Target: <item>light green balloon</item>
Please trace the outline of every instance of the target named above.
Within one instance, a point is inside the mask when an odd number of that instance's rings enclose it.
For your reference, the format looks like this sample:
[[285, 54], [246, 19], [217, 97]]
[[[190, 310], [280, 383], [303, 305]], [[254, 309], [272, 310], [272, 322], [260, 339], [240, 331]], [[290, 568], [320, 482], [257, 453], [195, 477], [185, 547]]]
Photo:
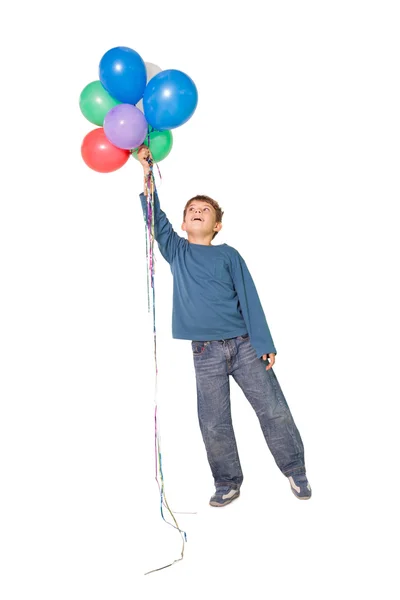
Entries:
[[104, 118], [111, 108], [121, 103], [113, 98], [105, 89], [99, 80], [97, 80], [88, 84], [81, 93], [79, 103], [81, 111], [87, 120], [96, 125], [103, 126]]
[[[154, 162], [158, 163], [167, 157], [170, 152], [172, 148], [173, 142], [173, 138], [171, 130], [159, 131], [153, 131], [149, 134], [150, 142], [148, 144], [148, 137], [145, 138], [143, 144], [149, 147], [153, 158]], [[133, 150], [132, 153], [135, 158], [137, 158], [137, 150]]]

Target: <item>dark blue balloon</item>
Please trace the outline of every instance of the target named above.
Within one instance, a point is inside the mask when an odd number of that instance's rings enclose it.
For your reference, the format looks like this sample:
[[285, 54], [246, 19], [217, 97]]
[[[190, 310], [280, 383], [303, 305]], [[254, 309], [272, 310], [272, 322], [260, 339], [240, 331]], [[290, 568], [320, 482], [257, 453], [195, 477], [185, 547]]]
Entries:
[[123, 103], [136, 104], [142, 97], [146, 86], [147, 76], [145, 63], [139, 54], [135, 51], [127, 47], [117, 47], [111, 49], [104, 54], [100, 62], [99, 69], [99, 78], [102, 84], [111, 96]]
[[163, 70], [153, 77], [148, 83], [144, 91], [143, 102], [144, 113], [147, 121], [155, 130], [161, 131], [176, 128], [188, 121], [193, 114], [197, 106], [198, 99], [198, 95], [196, 87], [192, 79], [184, 73], [178, 70]]

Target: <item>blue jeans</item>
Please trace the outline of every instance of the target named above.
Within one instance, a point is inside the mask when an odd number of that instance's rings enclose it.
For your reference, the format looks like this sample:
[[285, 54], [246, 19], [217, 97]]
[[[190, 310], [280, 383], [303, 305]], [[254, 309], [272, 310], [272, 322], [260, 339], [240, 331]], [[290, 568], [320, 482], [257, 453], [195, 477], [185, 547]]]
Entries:
[[240, 488], [243, 478], [231, 417], [229, 374], [233, 377], [254, 409], [259, 420], [265, 439], [278, 467], [285, 476], [306, 472], [305, 468], [303, 443], [273, 369], [266, 370], [267, 362], [258, 357], [247, 334], [235, 338], [211, 341], [191, 341], [196, 378], [199, 423], [215, 485], [228, 485], [235, 488]]

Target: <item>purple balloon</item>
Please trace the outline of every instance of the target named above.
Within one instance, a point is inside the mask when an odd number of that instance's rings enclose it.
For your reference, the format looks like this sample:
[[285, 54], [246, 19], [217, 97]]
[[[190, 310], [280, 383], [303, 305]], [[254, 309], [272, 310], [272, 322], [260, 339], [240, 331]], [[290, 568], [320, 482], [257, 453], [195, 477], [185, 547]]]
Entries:
[[109, 110], [105, 117], [103, 126], [105, 135], [114, 146], [124, 149], [132, 149], [141, 145], [146, 137], [148, 130], [148, 125], [146, 119], [141, 111], [137, 107], [130, 104], [120, 104]]

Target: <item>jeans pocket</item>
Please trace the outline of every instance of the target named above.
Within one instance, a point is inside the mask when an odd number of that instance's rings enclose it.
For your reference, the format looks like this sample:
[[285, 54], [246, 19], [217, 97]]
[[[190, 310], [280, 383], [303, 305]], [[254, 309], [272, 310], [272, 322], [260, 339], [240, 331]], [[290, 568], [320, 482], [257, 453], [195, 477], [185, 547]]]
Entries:
[[209, 344], [211, 342], [207, 341], [192, 341], [192, 352], [194, 356], [198, 356], [203, 354], [206, 348]]

